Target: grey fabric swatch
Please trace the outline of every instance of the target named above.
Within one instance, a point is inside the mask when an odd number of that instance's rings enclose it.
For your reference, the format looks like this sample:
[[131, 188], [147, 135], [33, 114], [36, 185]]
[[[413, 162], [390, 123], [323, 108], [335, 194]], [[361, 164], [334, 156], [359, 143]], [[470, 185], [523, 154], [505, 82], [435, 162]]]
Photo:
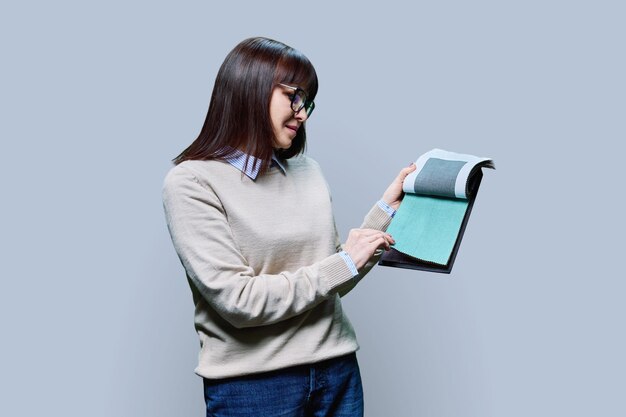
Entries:
[[414, 186], [415, 193], [430, 195], [455, 198], [455, 183], [460, 170], [468, 162], [462, 161], [452, 161], [435, 158], [429, 158], [422, 169], [415, 179]]

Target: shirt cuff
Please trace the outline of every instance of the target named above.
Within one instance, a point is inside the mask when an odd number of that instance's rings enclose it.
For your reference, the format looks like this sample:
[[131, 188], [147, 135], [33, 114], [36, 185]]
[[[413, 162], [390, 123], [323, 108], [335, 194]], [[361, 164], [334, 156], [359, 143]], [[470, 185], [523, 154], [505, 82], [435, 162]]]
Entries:
[[391, 207], [385, 202], [382, 199], [377, 202], [377, 205], [387, 213], [390, 217], [394, 217], [396, 210]]
[[340, 251], [339, 254], [345, 262], [347, 266], [350, 270], [352, 272], [353, 276], [357, 276], [358, 275], [358, 271], [353, 261], [346, 251]]

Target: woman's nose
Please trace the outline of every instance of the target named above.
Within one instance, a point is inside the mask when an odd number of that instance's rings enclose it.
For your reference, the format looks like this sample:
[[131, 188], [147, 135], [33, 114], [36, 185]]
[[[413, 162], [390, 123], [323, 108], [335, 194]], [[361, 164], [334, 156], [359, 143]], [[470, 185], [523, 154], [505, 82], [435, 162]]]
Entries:
[[295, 119], [301, 122], [305, 122], [308, 118], [308, 116], [306, 110], [303, 108], [294, 114]]

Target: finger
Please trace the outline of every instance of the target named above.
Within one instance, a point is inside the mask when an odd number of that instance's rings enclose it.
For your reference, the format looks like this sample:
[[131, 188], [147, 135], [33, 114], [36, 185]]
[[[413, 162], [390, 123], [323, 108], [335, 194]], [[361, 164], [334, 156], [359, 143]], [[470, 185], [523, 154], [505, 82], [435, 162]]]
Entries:
[[407, 175], [416, 170], [416, 165], [413, 163], [407, 167], [403, 168], [400, 172], [398, 176], [399, 179], [400, 177], [403, 181]]
[[392, 237], [392, 236], [387, 233], [382, 233], [380, 232], [376, 234], [369, 237], [369, 243], [373, 243], [378, 241], [381, 239], [388, 244], [389, 243], [395, 243], [395, 242]]
[[390, 242], [383, 236], [381, 236], [375, 240], [372, 244], [374, 250], [378, 248], [383, 247], [387, 250], [391, 249], [390, 248]]

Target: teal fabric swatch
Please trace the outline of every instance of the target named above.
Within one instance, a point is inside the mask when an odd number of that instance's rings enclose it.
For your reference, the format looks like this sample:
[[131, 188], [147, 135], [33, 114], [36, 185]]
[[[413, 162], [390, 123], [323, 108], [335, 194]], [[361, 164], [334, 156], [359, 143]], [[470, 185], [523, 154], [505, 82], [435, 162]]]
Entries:
[[452, 199], [426, 196], [407, 193], [404, 198], [387, 231], [393, 237], [396, 242], [393, 248], [412, 257], [442, 265], [447, 265], [453, 249], [469, 204], [468, 200]]

